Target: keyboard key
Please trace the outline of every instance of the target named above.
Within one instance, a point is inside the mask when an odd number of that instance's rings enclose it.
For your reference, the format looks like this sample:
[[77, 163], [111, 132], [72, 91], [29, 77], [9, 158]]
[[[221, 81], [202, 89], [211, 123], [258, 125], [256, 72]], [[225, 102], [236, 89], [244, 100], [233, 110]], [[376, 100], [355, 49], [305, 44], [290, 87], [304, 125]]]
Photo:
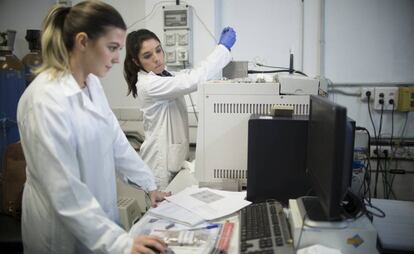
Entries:
[[246, 207], [241, 210], [240, 227], [240, 252], [244, 254], [259, 253], [283, 253], [292, 254], [294, 253], [291, 239], [285, 214], [284, 214], [282, 205], [276, 201], [271, 201], [262, 203], [252, 204]]

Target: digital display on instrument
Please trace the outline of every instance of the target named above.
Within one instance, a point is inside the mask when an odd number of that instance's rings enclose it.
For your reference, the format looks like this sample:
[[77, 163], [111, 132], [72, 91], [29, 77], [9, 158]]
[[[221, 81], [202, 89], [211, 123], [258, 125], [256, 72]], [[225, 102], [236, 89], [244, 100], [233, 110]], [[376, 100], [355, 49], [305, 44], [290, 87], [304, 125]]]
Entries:
[[175, 10], [167, 11], [168, 10], [164, 11], [164, 26], [167, 27], [184, 27], [188, 25], [187, 22], [187, 10]]

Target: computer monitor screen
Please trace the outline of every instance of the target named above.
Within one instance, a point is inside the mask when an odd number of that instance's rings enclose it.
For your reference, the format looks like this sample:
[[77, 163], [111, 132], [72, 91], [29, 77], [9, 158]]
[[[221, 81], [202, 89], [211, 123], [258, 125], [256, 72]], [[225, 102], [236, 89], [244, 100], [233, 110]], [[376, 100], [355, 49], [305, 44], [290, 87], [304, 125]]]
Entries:
[[319, 199], [320, 204], [327, 220], [339, 220], [341, 217], [341, 204], [351, 184], [353, 152], [355, 127], [355, 122], [348, 118], [346, 108], [332, 102], [325, 98], [317, 96], [311, 96], [310, 101], [310, 111], [308, 128], [307, 173], [310, 176], [312, 188]]

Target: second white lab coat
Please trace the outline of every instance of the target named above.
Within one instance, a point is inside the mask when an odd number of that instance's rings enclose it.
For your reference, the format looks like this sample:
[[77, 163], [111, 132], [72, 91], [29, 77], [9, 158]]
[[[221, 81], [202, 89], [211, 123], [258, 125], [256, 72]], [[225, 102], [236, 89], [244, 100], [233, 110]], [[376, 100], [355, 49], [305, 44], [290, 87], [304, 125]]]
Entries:
[[90, 74], [86, 81], [92, 101], [79, 87], [72, 75], [68, 74], [52, 80], [47, 71], [38, 75], [25, 92], [19, 101], [17, 117], [21, 140], [27, 164], [26, 175], [27, 179], [23, 193], [22, 222], [22, 236], [25, 253], [130, 253], [133, 240], [117, 223], [119, 219], [116, 188], [116, 169], [118, 174], [129, 179], [148, 191], [156, 189], [152, 173], [128, 142], [108, 104], [102, 87], [97, 77]]
[[210, 79], [231, 61], [231, 55], [228, 49], [222, 45], [218, 45], [210, 55], [195, 68], [181, 71], [177, 73], [173, 73], [174, 77], [161, 77], [152, 72], [146, 73], [144, 70], [138, 73], [137, 91], [140, 110], [143, 112], [143, 116], [145, 136], [145, 140], [141, 147], [141, 155], [143, 159], [149, 166], [153, 170], [158, 188], [162, 190], [166, 188], [171, 178], [172, 173], [179, 171], [188, 154], [189, 138], [187, 106], [183, 96], [197, 90], [197, 85]]

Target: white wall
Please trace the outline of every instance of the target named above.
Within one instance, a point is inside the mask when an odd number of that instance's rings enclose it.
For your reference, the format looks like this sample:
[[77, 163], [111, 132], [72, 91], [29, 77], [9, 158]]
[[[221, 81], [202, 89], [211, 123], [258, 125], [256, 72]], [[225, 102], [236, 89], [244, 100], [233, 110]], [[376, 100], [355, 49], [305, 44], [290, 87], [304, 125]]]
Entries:
[[226, 0], [221, 2], [221, 14], [223, 26], [229, 25], [234, 27], [237, 33], [237, 41], [235, 45], [231, 50], [235, 60], [252, 61], [258, 60], [262, 63], [268, 65], [289, 67], [289, 50], [292, 48], [295, 54], [295, 68], [302, 70], [302, 60], [301, 56], [302, 48], [301, 43], [302, 33], [301, 10], [301, 1], [297, 0], [264, 0], [251, 2], [251, 0]]
[[26, 1], [25, 0], [0, 0], [0, 31], [4, 31], [8, 29], [17, 31], [15, 42], [15, 49], [14, 54], [21, 60], [29, 51], [27, 42], [24, 38], [26, 34], [26, 29], [41, 29], [41, 24], [45, 15], [46, 15], [49, 7], [56, 2], [52, 0]]
[[325, 42], [326, 46], [326, 75], [335, 82], [345, 83], [350, 82], [376, 82], [380, 83], [395, 82], [414, 82], [414, 50], [413, 46], [414, 36], [414, 0], [398, 0], [394, 1], [384, 0], [326, 0], [326, 20], [325, 24], [326, 32]]
[[321, 0], [316, 0], [314, 1], [304, 1], [303, 12], [303, 71], [308, 75], [312, 77], [319, 75], [321, 73], [320, 66], [321, 63], [320, 58], [321, 51], [320, 50], [321, 24]]

